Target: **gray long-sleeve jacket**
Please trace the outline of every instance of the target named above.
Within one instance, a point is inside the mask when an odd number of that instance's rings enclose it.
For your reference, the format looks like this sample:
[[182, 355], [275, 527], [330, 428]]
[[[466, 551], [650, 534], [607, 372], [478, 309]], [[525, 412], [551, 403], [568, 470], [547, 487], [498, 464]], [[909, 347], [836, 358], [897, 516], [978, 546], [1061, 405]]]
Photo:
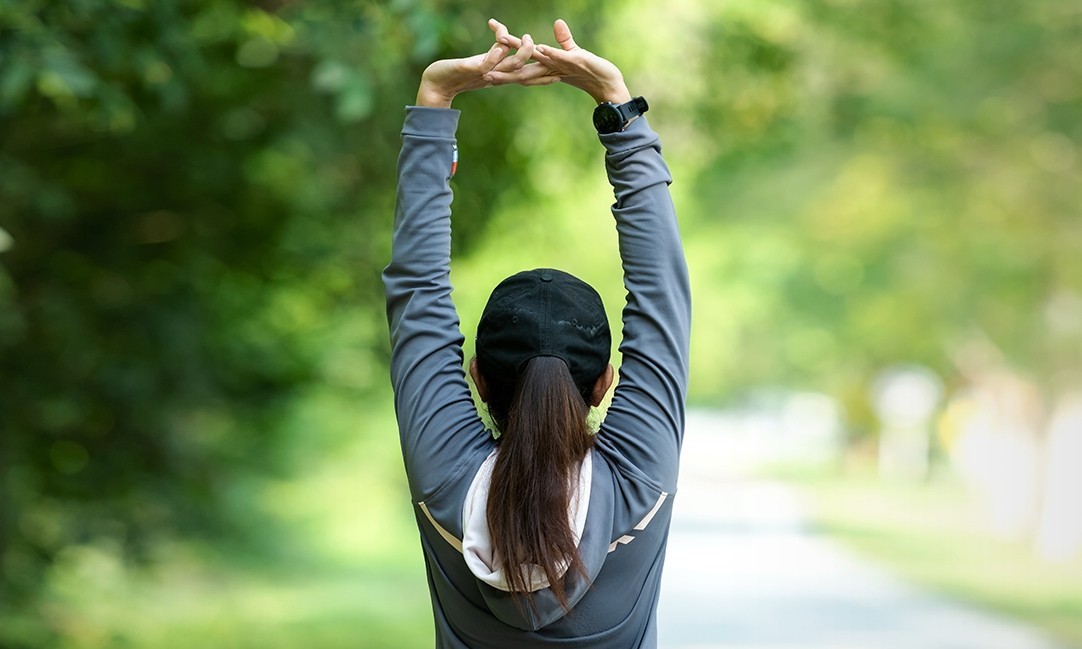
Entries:
[[599, 136], [606, 149], [606, 168], [617, 199], [613, 205], [626, 288], [619, 383], [596, 441], [587, 515], [579, 549], [590, 582], [576, 579], [568, 590], [571, 612], [565, 612], [547, 588], [534, 592], [535, 609], [518, 610], [508, 593], [477, 580], [462, 555], [463, 505], [468, 489], [495, 445], [477, 413], [465, 378], [459, 321], [450, 294], [451, 191], [449, 184], [459, 111], [408, 106], [398, 170], [399, 179], [391, 261], [383, 273], [392, 346], [391, 373], [403, 455], [426, 564], [436, 627], [436, 645], [441, 648], [578, 647], [624, 649], [656, 646], [656, 610], [683, 433], [690, 320], [689, 282], [673, 205], [667, 188], [672, 178], [661, 156], [659, 139], [643, 117], [636, 120], [624, 132]]

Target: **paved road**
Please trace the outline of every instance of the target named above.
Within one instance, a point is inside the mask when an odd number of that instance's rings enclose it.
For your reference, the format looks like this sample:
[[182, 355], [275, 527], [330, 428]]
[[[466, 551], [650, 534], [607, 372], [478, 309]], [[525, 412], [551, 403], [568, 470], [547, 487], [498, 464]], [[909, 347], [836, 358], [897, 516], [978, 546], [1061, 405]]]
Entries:
[[717, 438], [689, 435], [675, 508], [659, 614], [659, 639], [662, 649], [994, 649], [1066, 649], [1031, 628], [976, 609], [924, 593], [812, 532], [804, 524], [798, 495], [781, 485], [738, 478], [731, 467], [719, 469], [717, 459], [727, 443]]

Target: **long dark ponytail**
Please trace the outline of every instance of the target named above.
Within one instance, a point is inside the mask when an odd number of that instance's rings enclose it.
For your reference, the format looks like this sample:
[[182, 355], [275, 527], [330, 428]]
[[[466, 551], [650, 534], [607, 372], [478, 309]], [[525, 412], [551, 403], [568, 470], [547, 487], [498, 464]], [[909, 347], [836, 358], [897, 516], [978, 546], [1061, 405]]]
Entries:
[[543, 571], [558, 602], [566, 608], [567, 604], [561, 567], [568, 566], [567, 574], [584, 574], [576, 543], [569, 522], [569, 503], [577, 477], [577, 467], [594, 443], [586, 424], [589, 407], [585, 397], [576, 385], [565, 362], [557, 357], [539, 356], [528, 361], [515, 385], [490, 385], [489, 411], [501, 432], [498, 442], [499, 449], [493, 470], [487, 510], [487, 518], [496, 559], [506, 578], [511, 594], [530, 600], [528, 565], [536, 563]]

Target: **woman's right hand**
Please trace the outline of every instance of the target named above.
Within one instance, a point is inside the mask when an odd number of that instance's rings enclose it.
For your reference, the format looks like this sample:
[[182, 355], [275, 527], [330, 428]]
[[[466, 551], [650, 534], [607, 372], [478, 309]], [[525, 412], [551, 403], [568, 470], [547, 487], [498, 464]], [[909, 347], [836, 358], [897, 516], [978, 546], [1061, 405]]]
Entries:
[[[559, 19], [554, 22], [554, 35], [559, 47], [536, 45], [533, 50], [532, 58], [546, 68], [549, 76], [557, 77], [562, 81], [587, 92], [598, 103], [606, 102], [623, 103], [632, 100], [618, 66], [577, 45], [565, 20]], [[521, 71], [504, 73], [497, 69], [483, 76], [487, 80], [504, 83], [514, 82], [516, 75], [520, 75]], [[502, 36], [502, 42], [516, 46], [520, 45], [512, 36]]]

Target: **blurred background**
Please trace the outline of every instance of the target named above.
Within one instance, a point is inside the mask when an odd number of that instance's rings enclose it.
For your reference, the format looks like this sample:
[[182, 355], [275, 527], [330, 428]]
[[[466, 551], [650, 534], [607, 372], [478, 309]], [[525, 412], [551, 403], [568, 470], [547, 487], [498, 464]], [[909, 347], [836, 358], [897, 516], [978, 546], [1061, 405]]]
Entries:
[[[718, 471], [787, 481], [806, 496], [814, 529], [930, 588], [1033, 624], [1082, 647], [1082, 10], [1071, 0], [904, 2], [900, 0], [700, 0], [514, 3], [445, 1], [2, 0], [0, 21], [0, 647], [421, 647], [432, 645], [428, 594], [397, 442], [387, 376], [388, 346], [379, 273], [388, 259], [399, 129], [427, 62], [486, 50], [489, 15], [549, 43], [553, 18], [567, 18], [580, 44], [619, 63], [634, 94], [646, 95], [670, 165], [695, 295], [691, 400], [703, 435], [726, 436]], [[493, 285], [512, 271], [542, 265], [563, 267], [598, 286], [616, 323], [623, 298], [607, 185], [586, 95], [568, 86], [501, 88], [461, 96], [453, 280], [467, 338]]]

